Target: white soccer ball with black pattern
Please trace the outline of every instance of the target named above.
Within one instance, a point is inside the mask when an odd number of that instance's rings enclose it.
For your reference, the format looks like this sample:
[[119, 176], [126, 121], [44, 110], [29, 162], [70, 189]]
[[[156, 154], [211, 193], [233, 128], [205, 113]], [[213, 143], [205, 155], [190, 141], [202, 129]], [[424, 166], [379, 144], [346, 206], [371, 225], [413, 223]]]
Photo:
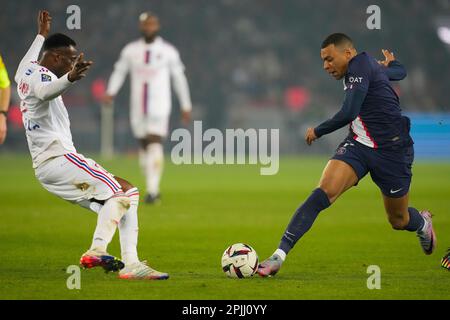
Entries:
[[222, 265], [222, 269], [228, 277], [233, 278], [244, 278], [253, 276], [256, 272], [258, 267], [258, 257], [256, 251], [250, 246], [246, 244], [241, 243], [237, 243], [228, 247], [225, 251], [222, 257], [221, 263]]

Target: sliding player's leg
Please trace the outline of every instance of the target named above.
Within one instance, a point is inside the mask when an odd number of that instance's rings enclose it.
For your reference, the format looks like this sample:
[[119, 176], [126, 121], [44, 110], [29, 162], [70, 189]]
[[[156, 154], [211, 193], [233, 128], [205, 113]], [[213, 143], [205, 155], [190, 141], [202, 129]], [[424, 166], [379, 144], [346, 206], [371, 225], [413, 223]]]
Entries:
[[[138, 218], [139, 192], [137, 188], [127, 181], [125, 179], [115, 176], [115, 180], [121, 185], [122, 189], [130, 201], [130, 207], [123, 216], [118, 224], [121, 250], [122, 261], [124, 262], [124, 268], [119, 272], [119, 277], [123, 279], [156, 280], [161, 280], [170, 278], [168, 274], [153, 269], [147, 265], [145, 261], [141, 262], [138, 257], [137, 249], [138, 239]], [[102, 204], [92, 200], [90, 201], [84, 201], [80, 204], [96, 213], [98, 207], [102, 208]]]
[[126, 266], [139, 262], [137, 251], [138, 235], [138, 216], [139, 194], [139, 190], [126, 180], [119, 177], [115, 176], [116, 181], [121, 185], [123, 191], [130, 201], [130, 206], [121, 219], [118, 225], [122, 260]]
[[[75, 153], [70, 153], [65, 155], [53, 158], [40, 165], [36, 170], [36, 176], [44, 188], [59, 197], [72, 203], [82, 203], [87, 207], [98, 212], [97, 224], [90, 249], [80, 258], [80, 263], [85, 267], [89, 268], [99, 266], [103, 267], [106, 271], [116, 271], [123, 267], [123, 263], [119, 260], [107, 253], [107, 247], [113, 236], [117, 227], [116, 222], [120, 221], [123, 215], [129, 206], [129, 200], [123, 192], [119, 183], [115, 180], [113, 176], [91, 159], [87, 159], [83, 155]], [[94, 204], [86, 201], [92, 199], [96, 199], [99, 203]]]
[[80, 264], [87, 268], [99, 266], [103, 267], [107, 271], [117, 271], [125, 267], [123, 262], [107, 253], [107, 248], [113, 237], [119, 223], [124, 215], [130, 207], [130, 200], [115, 177], [91, 159], [85, 158], [80, 154], [68, 154], [64, 156], [73, 166], [66, 168], [69, 170], [75, 168], [77, 174], [76, 179], [82, 187], [81, 189], [84, 193], [81, 197], [79, 196], [75, 202], [85, 207], [87, 203], [89, 208], [98, 213], [96, 229], [95, 229], [91, 246], [89, 250], [83, 254], [80, 260]]
[[148, 266], [145, 261], [141, 262], [138, 257], [137, 251], [138, 237], [138, 217], [139, 195], [139, 190], [127, 181], [119, 177], [115, 177], [120, 184], [130, 200], [130, 207], [121, 220], [119, 224], [120, 243], [121, 247], [122, 259], [125, 264], [125, 268], [120, 271], [119, 277], [123, 279], [152, 280], [161, 280], [168, 279], [169, 275], [166, 273], [160, 272]]
[[117, 271], [123, 268], [124, 264], [119, 260], [107, 253], [107, 248], [113, 237], [119, 223], [123, 216], [130, 206], [130, 200], [126, 195], [122, 194], [113, 196], [105, 201], [98, 213], [96, 229], [95, 229], [92, 243], [90, 249], [81, 256], [80, 263], [81, 265], [87, 268], [99, 266], [103, 267], [106, 271]]

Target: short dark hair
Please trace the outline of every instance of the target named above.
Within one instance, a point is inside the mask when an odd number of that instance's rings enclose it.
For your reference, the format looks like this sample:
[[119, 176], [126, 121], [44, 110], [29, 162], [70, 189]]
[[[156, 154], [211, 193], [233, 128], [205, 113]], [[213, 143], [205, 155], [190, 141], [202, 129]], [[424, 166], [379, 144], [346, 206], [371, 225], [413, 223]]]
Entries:
[[142, 12], [139, 16], [139, 21], [142, 22], [150, 18], [158, 18], [158, 17], [154, 12], [150, 11], [144, 11], [146, 12]]
[[321, 48], [323, 48], [321, 49], [328, 47], [328, 46], [333, 44], [336, 46], [343, 45], [341, 44], [347, 43], [353, 46], [353, 42], [351, 38], [345, 34], [341, 33], [334, 33], [330, 35], [323, 41]]
[[44, 42], [43, 47], [44, 52], [45, 51], [51, 49], [59, 48], [63, 47], [76, 46], [76, 42], [72, 39], [69, 37], [65, 35], [60, 33], [50, 35]]

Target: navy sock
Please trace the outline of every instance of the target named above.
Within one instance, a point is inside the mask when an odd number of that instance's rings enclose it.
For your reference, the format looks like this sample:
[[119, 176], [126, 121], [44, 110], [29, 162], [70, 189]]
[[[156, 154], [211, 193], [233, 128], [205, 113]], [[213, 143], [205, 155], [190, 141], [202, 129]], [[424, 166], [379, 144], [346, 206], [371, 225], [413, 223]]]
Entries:
[[330, 206], [330, 202], [325, 192], [321, 188], [316, 188], [304, 203], [297, 209], [290, 222], [281, 240], [279, 247], [282, 250], [287, 253], [293, 248], [296, 243], [311, 227], [319, 213]]
[[407, 226], [406, 225], [405, 230], [410, 231], [415, 231], [420, 230], [424, 227], [425, 222], [424, 218], [421, 216], [418, 210], [412, 207], [408, 207], [409, 217], [409, 222]]

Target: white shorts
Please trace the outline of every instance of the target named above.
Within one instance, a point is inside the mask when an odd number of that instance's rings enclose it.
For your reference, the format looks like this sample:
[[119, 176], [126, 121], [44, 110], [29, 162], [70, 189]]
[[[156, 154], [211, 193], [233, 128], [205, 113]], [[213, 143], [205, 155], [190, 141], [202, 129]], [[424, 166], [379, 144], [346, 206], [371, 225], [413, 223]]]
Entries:
[[45, 189], [57, 196], [68, 201], [77, 203], [83, 200], [88, 200], [93, 199], [100, 200], [107, 200], [115, 195], [124, 194], [120, 185], [115, 179], [114, 176], [104, 169], [93, 160], [84, 157], [83, 155], [75, 153], [68, 153], [68, 154], [51, 159], [41, 164], [35, 171], [36, 177]]
[[138, 119], [132, 119], [131, 124], [132, 131], [135, 137], [139, 139], [143, 138], [149, 135], [149, 134], [164, 137], [168, 135], [169, 120], [169, 116], [156, 117], [156, 116], [143, 116]]

